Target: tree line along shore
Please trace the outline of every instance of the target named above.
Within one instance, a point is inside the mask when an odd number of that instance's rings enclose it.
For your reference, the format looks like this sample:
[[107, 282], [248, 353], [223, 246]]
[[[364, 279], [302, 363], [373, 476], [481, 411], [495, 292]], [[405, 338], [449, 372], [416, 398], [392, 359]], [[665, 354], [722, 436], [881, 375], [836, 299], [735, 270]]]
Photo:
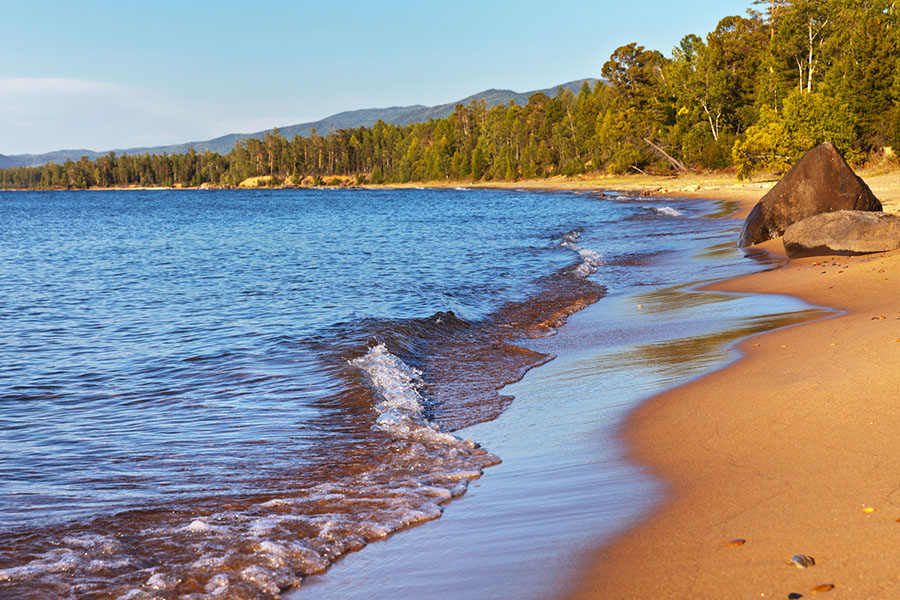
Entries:
[[586, 83], [577, 94], [561, 90], [553, 97], [536, 92], [523, 107], [513, 103], [488, 108], [483, 102], [457, 106], [450, 117], [401, 127], [384, 123], [287, 139], [274, 130], [261, 139], [241, 139], [228, 154], [190, 152], [170, 155], [107, 155], [97, 159], [0, 170], [0, 189], [65, 189], [99, 187], [235, 186], [249, 180], [258, 186], [388, 184], [437, 181], [507, 181], [589, 173], [668, 173], [692, 170], [734, 170], [741, 179], [762, 171], [782, 173], [807, 150], [824, 141], [832, 141], [851, 163], [897, 159], [891, 148], [900, 146], [900, 9], [894, 0], [757, 0], [745, 16], [726, 16], [706, 38], [687, 34], [668, 57], [634, 43], [617, 48], [602, 68], [603, 81], [590, 88]]

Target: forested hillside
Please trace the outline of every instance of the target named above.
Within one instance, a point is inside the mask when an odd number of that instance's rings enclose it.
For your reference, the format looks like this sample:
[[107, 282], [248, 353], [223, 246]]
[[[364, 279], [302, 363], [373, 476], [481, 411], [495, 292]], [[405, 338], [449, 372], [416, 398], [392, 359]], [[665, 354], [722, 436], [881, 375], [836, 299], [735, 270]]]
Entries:
[[288, 139], [275, 132], [260, 140], [239, 141], [228, 155], [189, 152], [177, 155], [110, 156], [30, 169], [0, 170], [0, 188], [38, 188], [125, 185], [234, 185], [252, 176], [274, 176], [277, 182], [320, 181], [324, 175], [348, 175], [360, 182], [383, 183], [438, 180], [510, 180], [564, 174], [735, 168], [740, 177], [762, 170], [782, 172], [806, 150], [823, 141], [833, 141], [850, 160], [860, 161], [877, 149], [900, 145], [900, 17], [894, 0], [757, 0], [747, 16], [727, 16], [707, 36], [686, 35], [669, 56], [634, 43], [618, 48], [600, 70], [606, 84], [584, 85], [577, 94], [564, 89], [553, 97], [536, 92], [522, 106], [514, 103], [488, 108], [482, 101], [457, 106], [449, 117], [406, 126], [384, 123]]
[[[432, 119], [445, 118], [451, 114], [456, 104], [467, 104], [472, 101], [483, 100], [489, 107], [514, 101], [523, 105], [534, 92], [521, 93], [510, 90], [488, 89], [455, 102], [433, 106], [416, 105], [361, 109], [337, 113], [317, 121], [290, 125], [280, 129], [282, 136], [289, 137], [296, 135], [307, 136], [314, 130], [327, 132], [354, 127], [372, 127], [379, 119], [394, 125], [407, 125]], [[272, 129], [251, 133], [234, 133], [207, 140], [164, 146], [135, 148], [115, 150], [116, 154], [184, 154], [192, 148], [197, 152], [229, 153], [237, 142], [252, 139], [263, 139]], [[26, 166], [42, 166], [47, 163], [63, 163], [67, 160], [79, 160], [83, 155], [92, 160], [105, 156], [109, 152], [96, 152], [89, 150], [76, 150], [68, 149], [39, 154], [0, 156], [0, 168]], [[594, 83], [596, 79], [571, 81], [560, 85], [564, 88], [577, 92], [585, 80]], [[553, 95], [558, 87], [552, 89], [538, 90]]]

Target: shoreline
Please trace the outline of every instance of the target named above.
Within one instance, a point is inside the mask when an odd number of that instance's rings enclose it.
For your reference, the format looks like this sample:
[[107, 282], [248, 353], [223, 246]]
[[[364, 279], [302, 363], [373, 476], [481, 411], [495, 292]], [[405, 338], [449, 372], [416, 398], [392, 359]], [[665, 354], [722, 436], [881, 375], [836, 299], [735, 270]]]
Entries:
[[[29, 189], [0, 188], [0, 192], [91, 191], [140, 191], [229, 190], [340, 189], [413, 189], [419, 188], [440, 189], [446, 188], [502, 189], [586, 191], [590, 192], [615, 190], [636, 192], [648, 195], [662, 195], [692, 197], [705, 190], [717, 190], [725, 193], [729, 190], [768, 190], [779, 178], [772, 176], [763, 176], [754, 180], [738, 180], [733, 173], [721, 172], [687, 173], [677, 175], [654, 175], [638, 174], [616, 175], [588, 174], [573, 176], [554, 176], [514, 181], [486, 181], [456, 180], [413, 182], [388, 184], [321, 185], [317, 186], [286, 184], [271, 186], [222, 186], [207, 184], [199, 186], [109, 186], [105, 187]], [[876, 177], [892, 177], [900, 181], [900, 169], [877, 173]]]
[[[679, 198], [702, 198], [714, 200], [735, 200], [754, 203], [781, 178], [770, 174], [762, 174], [753, 180], [738, 180], [735, 174], [727, 172], [705, 172], [670, 175], [628, 174], [624, 175], [587, 174], [572, 176], [555, 176], [514, 181], [485, 181], [473, 182], [469, 180], [414, 182], [395, 184], [368, 184], [312, 186], [286, 185], [256, 187], [252, 186], [215, 186], [211, 185], [170, 187], [158, 186], [95, 187], [80, 189], [12, 189], [0, 188], [0, 192], [120, 191], [265, 190], [358, 189], [450, 189], [454, 188], [589, 192], [594, 193], [613, 191], [631, 192], [646, 196], [665, 196]], [[887, 212], [900, 212], [900, 167], [873, 165], [856, 171], [884, 204]]]
[[[651, 514], [662, 494], [657, 479], [650, 479], [642, 466], [626, 460], [615, 431], [642, 399], [735, 360], [729, 349], [734, 341], [756, 332], [815, 317], [800, 301], [772, 296], [756, 303], [750, 295], [729, 295], [697, 291], [720, 265], [733, 274], [754, 270], [733, 248], [721, 248], [734, 234], [726, 216], [736, 207], [732, 201], [703, 201], [705, 215], [718, 217], [711, 229], [705, 220], [683, 221], [680, 234], [692, 240], [688, 246], [669, 245], [677, 253], [648, 263], [637, 287], [622, 287], [579, 313], [553, 336], [529, 341], [528, 348], [557, 357], [501, 392], [516, 398], [498, 418], [467, 429], [461, 434], [478, 440], [504, 460], [471, 484], [464, 500], [449, 505], [442, 518], [340, 559], [323, 575], [310, 578], [289, 598], [341, 598], [396, 597], [439, 598], [456, 597], [541, 599], [553, 597], [580, 576], [580, 561], [597, 539], [613, 539]], [[680, 209], [693, 203], [683, 198], [671, 202]], [[698, 227], [712, 237], [697, 237]]]
[[404, 189], [451, 189], [458, 188], [481, 189], [501, 189], [539, 191], [581, 191], [592, 192], [616, 190], [634, 192], [649, 196], [656, 195], [674, 195], [690, 197], [705, 189], [720, 190], [769, 189], [777, 179], [773, 177], [751, 181], [740, 181], [732, 174], [722, 172], [673, 175], [655, 175], [633, 174], [615, 176], [594, 174], [577, 176], [557, 176], [513, 181], [497, 180], [481, 181], [457, 180], [375, 184], [355, 184], [309, 185], [281, 184], [269, 186], [243, 185], [223, 186], [207, 184], [199, 186], [95, 186], [84, 188], [44, 188], [38, 189], [16, 188], [0, 188], [0, 192], [50, 192], [127, 191], [181, 191], [212, 190], [216, 191], [347, 189], [399, 190]]
[[[646, 519], [608, 545], [589, 553], [585, 570], [566, 598], [798, 598], [829, 591], [833, 597], [878, 598], [895, 596], [900, 585], [900, 556], [895, 549], [900, 526], [900, 478], [892, 467], [900, 450], [900, 419], [894, 402], [900, 382], [900, 308], [897, 304], [900, 250], [887, 253], [847, 257], [811, 257], [791, 260], [782, 268], [715, 283], [706, 289], [723, 292], [786, 295], [839, 312], [833, 317], [754, 336], [736, 345], [741, 359], [697, 380], [644, 401], [626, 420], [619, 434], [630, 459], [645, 467], [668, 488], [662, 502]], [[889, 212], [897, 212], [897, 194], [870, 184]], [[735, 217], [741, 219], [761, 195], [730, 195], [742, 205]], [[816, 565], [802, 570], [787, 562], [797, 553], [814, 557]], [[780, 238], [761, 245], [766, 251], [783, 255]]]

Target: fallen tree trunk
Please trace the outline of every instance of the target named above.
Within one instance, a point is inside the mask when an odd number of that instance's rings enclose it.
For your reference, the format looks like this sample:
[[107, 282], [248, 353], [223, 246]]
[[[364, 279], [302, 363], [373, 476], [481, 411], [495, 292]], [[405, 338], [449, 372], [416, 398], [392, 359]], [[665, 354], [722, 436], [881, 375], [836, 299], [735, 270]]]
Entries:
[[687, 170], [684, 163], [670, 155], [662, 148], [646, 137], [643, 140], [666, 159], [677, 171], [682, 172]]

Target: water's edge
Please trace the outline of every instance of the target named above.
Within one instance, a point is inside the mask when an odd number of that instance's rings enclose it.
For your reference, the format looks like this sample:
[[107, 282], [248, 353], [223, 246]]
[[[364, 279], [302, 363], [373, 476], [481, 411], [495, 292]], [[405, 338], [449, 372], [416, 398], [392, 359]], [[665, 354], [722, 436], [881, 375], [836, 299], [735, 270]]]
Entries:
[[[666, 498], [665, 485], [628, 458], [621, 430], [631, 412], [660, 393], [727, 367], [741, 357], [733, 350], [742, 340], [760, 333], [824, 318], [831, 314], [789, 297], [711, 292], [702, 289], [712, 281], [685, 282], [650, 291], [604, 298], [576, 315], [554, 337], [528, 342], [527, 347], [555, 358], [502, 390], [516, 399], [497, 419], [458, 432], [480, 440], [504, 460], [471, 486], [465, 502], [454, 503], [441, 520], [340, 559], [327, 574], [312, 577], [289, 598], [363, 598], [375, 596], [428, 598], [465, 597], [490, 599], [558, 597], [578, 574], [585, 559], [585, 549], [608, 543], [649, 516]], [[570, 399], [595, 397], [599, 392], [606, 397], [601, 408]], [[653, 325], [641, 324], [647, 314], [656, 315]], [[714, 280], [723, 281], [746, 273], [737, 273]], [[537, 422], [542, 435], [533, 438]]]

